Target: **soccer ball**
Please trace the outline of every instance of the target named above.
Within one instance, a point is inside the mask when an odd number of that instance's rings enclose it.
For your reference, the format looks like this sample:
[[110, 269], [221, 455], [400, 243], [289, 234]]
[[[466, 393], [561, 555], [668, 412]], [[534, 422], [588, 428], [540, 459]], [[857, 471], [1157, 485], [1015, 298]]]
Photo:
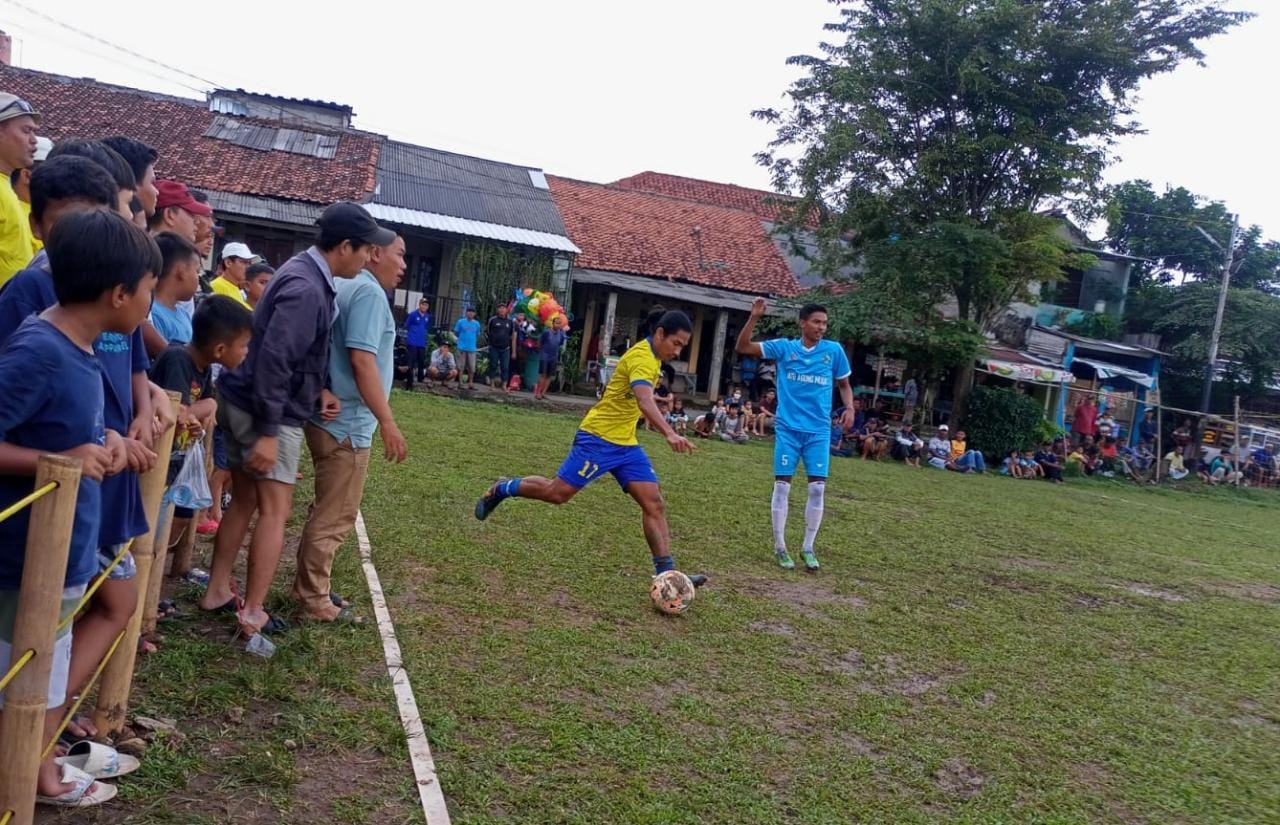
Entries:
[[651, 586], [650, 595], [657, 610], [668, 615], [677, 615], [682, 613], [689, 607], [695, 596], [696, 590], [688, 575], [676, 570], [668, 570], [654, 577]]

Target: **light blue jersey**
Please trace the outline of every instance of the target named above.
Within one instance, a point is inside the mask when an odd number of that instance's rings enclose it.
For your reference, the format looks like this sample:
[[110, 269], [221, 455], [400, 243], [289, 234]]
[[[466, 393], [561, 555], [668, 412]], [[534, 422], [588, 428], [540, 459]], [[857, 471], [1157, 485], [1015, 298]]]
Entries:
[[761, 344], [765, 358], [777, 362], [777, 425], [798, 433], [812, 434], [822, 433], [824, 440], [831, 427], [832, 399], [835, 382], [850, 375], [851, 369], [843, 348], [833, 340], [822, 340], [812, 349], [805, 348], [802, 339], [772, 339]]

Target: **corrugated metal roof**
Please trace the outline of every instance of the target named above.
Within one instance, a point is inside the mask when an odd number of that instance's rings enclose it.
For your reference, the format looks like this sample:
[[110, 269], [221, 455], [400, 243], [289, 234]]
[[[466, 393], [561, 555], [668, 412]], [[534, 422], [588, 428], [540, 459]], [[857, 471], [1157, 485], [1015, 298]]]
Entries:
[[202, 136], [210, 138], [228, 141], [244, 147], [261, 151], [281, 151], [327, 159], [335, 157], [339, 143], [339, 136], [259, 124], [228, 116], [217, 115]]
[[209, 202], [215, 212], [267, 220], [309, 228], [313, 227], [325, 207], [301, 202], [210, 190], [205, 190], [209, 198]]
[[556, 234], [468, 219], [374, 202], [363, 204], [376, 220], [429, 229], [459, 235], [502, 241], [508, 243], [577, 254], [581, 251], [564, 235]]
[[507, 227], [512, 227], [565, 238], [568, 233], [549, 191], [536, 186], [530, 174], [539, 170], [387, 140], [381, 151], [377, 169], [377, 185], [372, 203]]

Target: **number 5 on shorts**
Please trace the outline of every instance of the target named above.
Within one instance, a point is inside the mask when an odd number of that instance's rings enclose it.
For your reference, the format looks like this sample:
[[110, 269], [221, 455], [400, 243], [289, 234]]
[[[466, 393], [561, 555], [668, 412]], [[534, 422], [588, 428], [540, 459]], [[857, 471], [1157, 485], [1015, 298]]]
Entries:
[[586, 479], [592, 479], [599, 471], [599, 465], [586, 460], [578, 473], [579, 476]]

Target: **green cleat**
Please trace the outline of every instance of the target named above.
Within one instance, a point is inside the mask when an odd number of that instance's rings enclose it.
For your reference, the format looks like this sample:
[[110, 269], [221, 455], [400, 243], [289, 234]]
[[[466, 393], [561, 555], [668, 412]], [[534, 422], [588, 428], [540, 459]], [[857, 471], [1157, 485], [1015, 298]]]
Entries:
[[784, 549], [776, 550], [776, 555], [779, 566], [785, 570], [791, 570], [795, 568], [794, 562], [787, 551]]
[[820, 569], [820, 565], [816, 556], [812, 550], [802, 550], [802, 557], [808, 572], [816, 572]]

